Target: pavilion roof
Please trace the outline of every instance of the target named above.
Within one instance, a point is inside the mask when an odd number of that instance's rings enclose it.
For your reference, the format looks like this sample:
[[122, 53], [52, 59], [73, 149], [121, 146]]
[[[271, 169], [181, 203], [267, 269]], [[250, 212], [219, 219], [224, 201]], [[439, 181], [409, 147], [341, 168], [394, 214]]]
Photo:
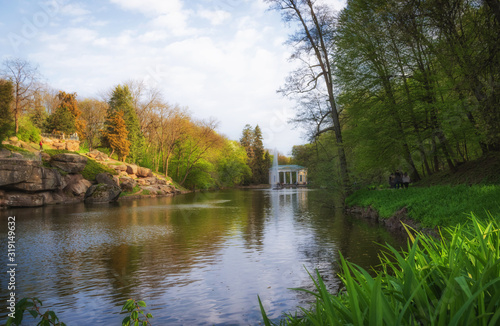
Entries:
[[[299, 165], [278, 165], [278, 170], [293, 170], [297, 171], [302, 170], [306, 170], [308, 169], [304, 167]], [[272, 169], [271, 167], [270, 169]]]

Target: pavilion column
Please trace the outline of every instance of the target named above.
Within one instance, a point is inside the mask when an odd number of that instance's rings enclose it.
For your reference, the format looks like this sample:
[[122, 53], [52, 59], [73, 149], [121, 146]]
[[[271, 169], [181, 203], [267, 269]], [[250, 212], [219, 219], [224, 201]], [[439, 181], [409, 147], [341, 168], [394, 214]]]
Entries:
[[296, 183], [298, 186], [299, 182], [299, 173], [300, 172], [296, 171]]

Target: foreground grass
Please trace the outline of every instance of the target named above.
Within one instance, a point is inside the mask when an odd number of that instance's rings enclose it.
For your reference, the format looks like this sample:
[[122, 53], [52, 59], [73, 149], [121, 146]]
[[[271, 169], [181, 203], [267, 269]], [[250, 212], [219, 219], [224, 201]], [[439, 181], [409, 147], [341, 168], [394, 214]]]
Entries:
[[[500, 233], [498, 221], [491, 217], [484, 221], [472, 216], [470, 224], [445, 228], [440, 240], [419, 233], [414, 237], [410, 237], [407, 251], [401, 253], [388, 245], [388, 253], [381, 257], [382, 269], [374, 278], [364, 269], [341, 258], [342, 270], [340, 276], [345, 288], [337, 294], [329, 293], [319, 274], [312, 278], [316, 286], [316, 292], [300, 289], [295, 289], [312, 294], [316, 299], [316, 303], [308, 309], [301, 308], [300, 317], [289, 315], [278, 325], [479, 325], [492, 326], [500, 324]], [[275, 325], [269, 320], [259, 299], [265, 325]]]
[[500, 185], [462, 185], [458, 186], [436, 186], [425, 188], [394, 189], [380, 190], [359, 190], [346, 199], [347, 206], [358, 206], [367, 207], [371, 206], [379, 212], [380, 217], [387, 218], [406, 206], [409, 217], [419, 222], [425, 227], [448, 226], [464, 223], [467, 219], [467, 214], [472, 212], [481, 218], [486, 218], [489, 212], [495, 216], [500, 216]]

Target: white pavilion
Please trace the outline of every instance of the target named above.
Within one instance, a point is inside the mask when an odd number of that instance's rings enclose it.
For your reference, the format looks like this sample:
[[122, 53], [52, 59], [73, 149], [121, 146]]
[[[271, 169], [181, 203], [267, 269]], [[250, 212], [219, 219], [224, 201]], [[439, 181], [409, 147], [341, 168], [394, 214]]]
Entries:
[[307, 168], [299, 165], [278, 165], [269, 169], [269, 184], [274, 185], [278, 183], [293, 185], [307, 185]]

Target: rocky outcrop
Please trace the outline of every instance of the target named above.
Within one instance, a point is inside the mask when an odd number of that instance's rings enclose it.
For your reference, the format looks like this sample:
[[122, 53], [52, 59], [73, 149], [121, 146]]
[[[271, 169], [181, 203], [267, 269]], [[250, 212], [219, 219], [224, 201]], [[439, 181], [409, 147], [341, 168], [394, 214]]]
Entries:
[[88, 159], [86, 157], [76, 154], [70, 154], [64, 153], [66, 154], [59, 154], [52, 156], [50, 163], [51, 165], [61, 169], [62, 170], [69, 173], [80, 173], [85, 167]]
[[134, 188], [137, 184], [137, 181], [129, 177], [123, 177], [119, 179], [120, 183], [120, 188], [125, 192], [132, 192]]
[[0, 159], [0, 187], [14, 184], [27, 181], [30, 177], [32, 173], [34, 168], [37, 168], [41, 167], [41, 163], [37, 161], [33, 161], [10, 159]]
[[58, 139], [54, 138], [42, 137], [42, 140], [43, 144], [51, 147], [55, 149], [73, 151], [78, 151], [79, 149], [80, 142], [76, 140], [68, 139]]
[[[160, 177], [155, 177], [150, 169], [128, 164], [122, 164], [114, 165], [120, 173], [120, 177], [109, 173], [101, 173], [96, 176], [96, 185], [82, 177], [80, 172], [84, 170], [88, 160], [86, 157], [76, 154], [59, 154], [52, 156], [42, 152], [42, 157], [44, 164], [49, 163], [53, 168], [42, 165], [42, 160], [28, 160], [18, 153], [7, 151], [2, 151], [0, 157], [0, 207], [34, 207], [52, 204], [73, 203], [84, 201], [88, 203], [103, 203], [117, 200], [122, 191], [133, 192], [138, 184], [142, 190], [138, 191], [138, 196], [146, 195], [153, 196], [169, 196], [180, 193], [170, 182]], [[134, 172], [138, 174], [130, 174], [126, 172]]]
[[153, 174], [151, 170], [147, 168], [141, 167], [137, 167], [137, 171], [136, 175], [139, 177], [153, 177]]
[[127, 174], [132, 175], [137, 175], [138, 167], [135, 165], [128, 165], [127, 164], [126, 169]]
[[57, 170], [49, 168], [43, 167], [36, 167], [32, 169], [30, 177], [26, 181], [14, 184], [10, 186], [10, 188], [29, 192], [34, 192], [55, 190], [64, 188], [66, 185], [61, 175]]
[[109, 173], [101, 173], [96, 175], [96, 179], [97, 183], [108, 184], [106, 185], [115, 186], [119, 187], [119, 180]]
[[44, 196], [40, 193], [25, 193], [16, 191], [12, 192], [7, 192], [3, 190], [0, 190], [0, 206], [15, 207], [33, 207], [44, 206], [45, 202]]
[[176, 188], [170, 185], [156, 185], [152, 186], [148, 186], [141, 189], [146, 190], [151, 194], [156, 195], [170, 195], [180, 193]]
[[99, 161], [104, 161], [109, 159], [108, 155], [97, 150], [92, 150], [92, 151], [88, 153], [88, 156]]
[[98, 184], [90, 187], [85, 194], [84, 199], [85, 203], [108, 203], [117, 200], [122, 190], [117, 186], [110, 185], [106, 184]]
[[83, 176], [79, 174], [69, 175], [71, 174], [69, 174], [64, 177], [67, 185], [66, 186], [63, 190], [65, 192], [73, 194], [75, 196], [81, 196], [85, 194], [88, 189], [92, 184], [91, 182], [83, 178]]

